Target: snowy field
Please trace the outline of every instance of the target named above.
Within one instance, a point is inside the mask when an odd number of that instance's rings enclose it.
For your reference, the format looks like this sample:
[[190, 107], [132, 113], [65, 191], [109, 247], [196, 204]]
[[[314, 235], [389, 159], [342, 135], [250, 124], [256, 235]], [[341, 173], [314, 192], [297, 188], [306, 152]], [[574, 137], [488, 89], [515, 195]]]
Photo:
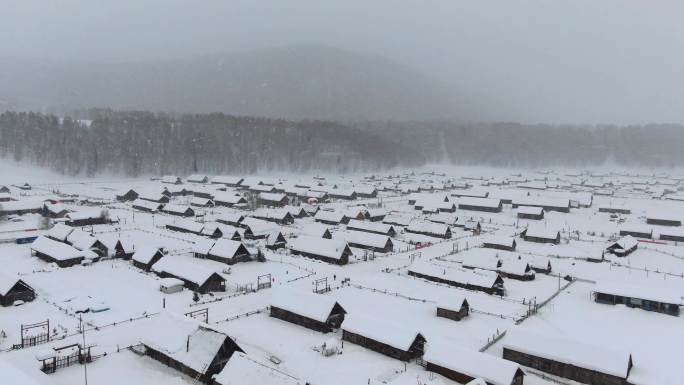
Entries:
[[[634, 360], [627, 382], [637, 385], [682, 384], [679, 369], [684, 352], [684, 322], [681, 317], [633, 307], [595, 302], [596, 291], [608, 282], [620, 292], [644, 292], [652, 302], [664, 297], [681, 306], [684, 293], [684, 245], [670, 236], [684, 235], [684, 172], [609, 170], [597, 172], [567, 170], [545, 171], [454, 167], [364, 175], [288, 176], [256, 175], [240, 177], [242, 188], [226, 183], [192, 183], [185, 175], [177, 185], [173, 179], [102, 177], [91, 179], [64, 176], [2, 162], [0, 166], [0, 213], [32, 202], [59, 206], [63, 212], [46, 221], [44, 212], [6, 214], [0, 218], [0, 295], [9, 296], [18, 279], [33, 290], [36, 299], [0, 306], [0, 359], [42, 384], [70, 385], [82, 383], [86, 369], [89, 384], [197, 384], [200, 380], [154, 359], [139, 348], [159, 333], [158, 320], [193, 312], [206, 314], [212, 333], [223, 333], [270, 374], [279, 373], [295, 383], [316, 385], [411, 384], [445, 385], [458, 383], [427, 370], [422, 359], [401, 361], [348, 341], [341, 342], [345, 323], [326, 334], [270, 316], [270, 304], [283, 296], [306, 308], [293, 293], [319, 296], [344, 308], [346, 319], [361, 317], [376, 327], [366, 338], [393, 341], [405, 332], [422, 335], [428, 353], [431, 346], [446, 345], [501, 358], [510, 335], [519, 331], [596, 346], [629, 352]], [[37, 236], [68, 244], [76, 252], [91, 256], [99, 244], [108, 247], [105, 253], [64, 268], [38, 257], [30, 241]], [[175, 276], [201, 284], [206, 277], [224, 282], [224, 290], [201, 290], [189, 285], [174, 293], [159, 290], [169, 273], [153, 263], [147, 269], [132, 262], [147, 249], [158, 250]], [[75, 225], [97, 242], [80, 251], [77, 241], [55, 239], [54, 227], [95, 209], [113, 223]], [[47, 375], [40, 370], [45, 352], [73, 344], [91, 347], [92, 362], [61, 367]], [[333, 238], [304, 246], [309, 252], [349, 262], [341, 265], [301, 255], [293, 241], [326, 229]], [[381, 233], [392, 225], [393, 233], [381, 234], [348, 229], [346, 223], [320, 223], [321, 213], [356, 218]], [[49, 342], [22, 345], [22, 326], [49, 321]], [[578, 383], [521, 365], [526, 385]], [[116, 199], [130, 190], [144, 198], [166, 196], [165, 209], [148, 212], [135, 207], [137, 201]], [[263, 219], [264, 212], [279, 218], [284, 212], [261, 198], [284, 196], [289, 214], [303, 208], [308, 214], [278, 223]], [[459, 299], [468, 301], [469, 314], [459, 322], [436, 315], [438, 306], [460, 306]], [[188, 330], [168, 326], [162, 334], [180, 340], [184, 358], [194, 362]], [[240, 237], [222, 252], [248, 252], [229, 265], [213, 244], [237, 232]], [[517, 202], [544, 206], [542, 219], [519, 218]], [[500, 209], [482, 211], [464, 207], [470, 196], [483, 205], [500, 204]], [[515, 250], [509, 251], [484, 247], [495, 240], [505, 243], [515, 240]], [[217, 203], [226, 196], [244, 198], [244, 203], [229, 207]], [[194, 210], [187, 218], [171, 214], [172, 205]], [[251, 225], [233, 224], [229, 218], [259, 216]], [[339, 344], [338, 354], [322, 355], [322, 345]], [[254, 385], [246, 374], [232, 379], [230, 384]], [[650, 232], [648, 237], [622, 238], [629, 230]], [[448, 284], [456, 277], [468, 277], [468, 288]], [[429, 271], [442, 281], [415, 276], [415, 271]], [[534, 238], [550, 234], [559, 238], [552, 244]], [[197, 206], [205, 196], [218, 204]], [[219, 228], [223, 235], [211, 237], [207, 231]], [[129, 255], [117, 255], [115, 245], [120, 245]], [[357, 191], [353, 199], [343, 199], [351, 191]], [[177, 230], [197, 227], [197, 232]]]

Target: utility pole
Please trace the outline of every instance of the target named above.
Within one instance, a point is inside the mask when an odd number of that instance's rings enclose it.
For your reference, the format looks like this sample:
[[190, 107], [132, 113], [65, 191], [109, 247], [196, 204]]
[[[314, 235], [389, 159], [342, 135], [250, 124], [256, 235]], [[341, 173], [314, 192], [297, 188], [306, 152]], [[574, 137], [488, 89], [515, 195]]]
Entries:
[[[82, 315], [79, 315], [79, 318], [82, 335], [83, 349], [84, 353], [86, 350], [86, 346], [85, 329], [82, 318]], [[89, 384], [88, 383], [87, 374], [87, 357], [83, 359], [84, 371], [84, 377], [85, 385]]]

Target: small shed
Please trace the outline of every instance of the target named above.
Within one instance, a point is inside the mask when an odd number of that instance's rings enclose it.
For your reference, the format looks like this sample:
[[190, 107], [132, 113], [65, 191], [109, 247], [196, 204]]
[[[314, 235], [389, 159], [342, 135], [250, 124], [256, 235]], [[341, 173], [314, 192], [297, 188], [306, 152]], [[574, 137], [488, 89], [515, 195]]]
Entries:
[[450, 319], [455, 321], [459, 321], [469, 315], [469, 304], [465, 297], [461, 296], [456, 296], [456, 298], [450, 299], [448, 303], [446, 302], [441, 302], [437, 304], [436, 312], [436, 316]]
[[612, 243], [605, 250], [619, 257], [625, 257], [633, 252], [637, 249], [638, 245], [638, 241], [630, 235], [627, 235]]
[[36, 296], [35, 290], [20, 278], [0, 273], [0, 306], [5, 307], [13, 305], [17, 301], [29, 302], [34, 300]]
[[544, 210], [542, 207], [528, 206], [520, 206], [517, 213], [517, 217], [523, 219], [539, 220], [544, 219]]

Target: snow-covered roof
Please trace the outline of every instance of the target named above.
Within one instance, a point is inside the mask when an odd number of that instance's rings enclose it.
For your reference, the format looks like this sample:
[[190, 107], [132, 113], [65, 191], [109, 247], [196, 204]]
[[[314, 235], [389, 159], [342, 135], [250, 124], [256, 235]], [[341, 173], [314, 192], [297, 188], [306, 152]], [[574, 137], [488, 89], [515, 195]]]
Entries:
[[69, 226], [60, 223], [56, 223], [55, 226], [48, 231], [47, 236], [53, 239], [58, 240], [64, 242], [74, 229], [73, 227]]
[[287, 196], [283, 193], [262, 192], [258, 194], [258, 199], [268, 201], [276, 202], [280, 202], [284, 200]]
[[21, 200], [17, 201], [0, 202], [0, 212], [5, 211], [13, 211], [36, 210], [43, 208], [44, 201], [36, 200]]
[[348, 314], [345, 318], [342, 328], [346, 331], [366, 337], [404, 351], [408, 351], [411, 346], [420, 333], [420, 331], [407, 328], [397, 323], [392, 322], [388, 319], [382, 318], [369, 317], [358, 314]]
[[185, 179], [189, 182], [201, 182], [208, 181], [209, 179], [207, 175], [201, 174], [193, 174], [189, 176]]
[[514, 199], [512, 202], [513, 205], [524, 206], [552, 207], [561, 208], [566, 208], [570, 207], [570, 200], [566, 198], [560, 198], [540, 196], [525, 196]]
[[90, 256], [93, 254], [79, 250], [67, 244], [53, 240], [43, 236], [39, 236], [31, 245], [31, 249], [33, 250], [49, 256], [57, 260], [65, 260], [82, 257]]
[[489, 198], [465, 197], [458, 198], [457, 202], [460, 208], [463, 205], [472, 206], [493, 208], [497, 208], [502, 204], [500, 199]]
[[[48, 376], [41, 371], [37, 370], [33, 371], [32, 375], [21, 370], [4, 359], [0, 359], [0, 373], [2, 373], [2, 377], [3, 383], [8, 384], [35, 385], [41, 385], [52, 384], [53, 382], [49, 380]], [[38, 377], [45, 377], [39, 380]]]
[[259, 208], [252, 213], [252, 216], [258, 218], [265, 218], [277, 220], [283, 220], [289, 215], [291, 215], [289, 210], [282, 208], [269, 209], [267, 208]]
[[503, 340], [505, 348], [532, 355], [549, 359], [563, 363], [569, 363], [578, 367], [593, 370], [623, 378], [627, 378], [631, 354], [629, 352], [606, 348], [605, 346], [589, 344], [552, 335], [540, 334], [518, 328], [509, 330]]
[[336, 211], [332, 211], [320, 210], [315, 214], [314, 219], [320, 221], [339, 223], [344, 220], [346, 214], [342, 212]]
[[379, 233], [386, 234], [390, 233], [393, 229], [392, 225], [383, 223], [377, 222], [364, 221], [355, 219], [351, 219], [347, 225], [347, 228], [350, 229], [366, 231], [375, 232]]
[[431, 341], [428, 345], [424, 357], [424, 361], [473, 377], [483, 379], [486, 383], [494, 385], [511, 385], [516, 374], [520, 368], [518, 364], [489, 354], [463, 348], [451, 344], [441, 343], [437, 341]]
[[299, 230], [299, 235], [304, 235], [322, 238], [326, 231], [329, 231], [328, 227], [322, 224], [318, 223], [313, 223], [309, 224], [304, 224]]
[[217, 202], [229, 204], [237, 204], [244, 199], [241, 195], [234, 193], [236, 192], [228, 191], [224, 192], [222, 191], [216, 191], [214, 194], [214, 202]]
[[517, 210], [519, 214], [534, 215], [540, 215], [544, 212], [542, 207], [530, 206], [519, 206]]
[[71, 232], [67, 238], [67, 242], [71, 243], [73, 247], [79, 250], [88, 250], [93, 247], [98, 240], [90, 234], [80, 229], [76, 229]]
[[406, 215], [392, 214], [388, 214], [382, 221], [382, 223], [393, 224], [399, 225], [402, 226], [408, 226], [411, 222], [413, 217]]
[[638, 241], [633, 237], [630, 234], [619, 239], [615, 242], [614, 241], [613, 245], [617, 245], [620, 249], [627, 250], [631, 249], [636, 246], [638, 245]]
[[158, 248], [151, 246], [142, 246], [132, 255], [132, 260], [143, 264], [147, 264], [151, 262], [154, 256], [159, 250]]
[[215, 243], [215, 241], [210, 239], [203, 238], [200, 238], [196, 239], [192, 247], [192, 252], [198, 254], [207, 255]]
[[276, 292], [271, 301], [271, 305], [300, 315], [319, 322], [325, 323], [330, 315], [336, 303], [336, 299], [330, 296], [290, 289], [281, 289]]
[[204, 226], [202, 223], [199, 223], [192, 220], [186, 219], [175, 219], [173, 223], [166, 224], [168, 226], [172, 226], [178, 228], [183, 229], [189, 232], [200, 234]]
[[530, 224], [525, 231], [525, 235], [528, 237], [532, 237], [552, 240], [556, 239], [560, 232], [556, 229], [547, 227], [542, 224]]
[[408, 231], [420, 232], [434, 234], [445, 234], [449, 230], [449, 226], [444, 224], [424, 221], [415, 220], [410, 223], [407, 227]]
[[457, 282], [464, 284], [469, 284], [480, 287], [489, 288], [493, 287], [499, 277], [497, 273], [490, 271], [475, 269], [476, 270], [451, 268], [439, 266], [429, 263], [415, 263], [408, 270], [420, 274], [445, 279], [450, 281]]
[[271, 232], [275, 230], [280, 230], [280, 227], [276, 223], [263, 220], [256, 218], [250, 217], [246, 217], [240, 224], [243, 226], [247, 226], [250, 228], [254, 235], [264, 235]]
[[163, 211], [173, 213], [181, 214], [185, 214], [189, 209], [192, 210], [190, 207], [176, 204], [166, 204], [163, 209]]
[[450, 225], [455, 225], [458, 219], [458, 218], [457, 214], [444, 212], [434, 214], [430, 215], [427, 219], [432, 222], [445, 224]]
[[210, 250], [209, 254], [222, 258], [233, 258], [241, 247], [245, 248], [241, 242], [223, 238], [217, 241]]
[[488, 244], [503, 246], [509, 247], [513, 247], [514, 242], [515, 244], [515, 239], [511, 237], [501, 236], [487, 236], [489, 237], [484, 237], [482, 240], [483, 243]]
[[80, 211], [72, 212], [65, 216], [71, 220], [84, 220], [97, 218], [101, 218], [103, 215], [103, 210], [99, 208], [95, 209], [81, 210]]
[[629, 283], [612, 281], [599, 281], [593, 290], [594, 292], [639, 299], [659, 302], [680, 305], [684, 304], [681, 293], [668, 288], [650, 284], [648, 285], [638, 285]]
[[230, 359], [221, 372], [214, 377], [214, 381], [219, 385], [302, 385], [305, 383], [279, 369], [274, 367], [270, 364], [259, 361], [241, 352], [236, 352]]
[[342, 257], [344, 252], [347, 247], [347, 243], [343, 240], [339, 239], [330, 239], [307, 236], [300, 236], [289, 241], [288, 246], [291, 249], [296, 251], [318, 255], [330, 258], [339, 259]]
[[158, 210], [160, 204], [155, 201], [155, 202], [143, 199], [136, 199], [136, 200], [132, 202], [132, 206], [144, 208], [150, 211], [155, 212]]
[[21, 280], [19, 277], [13, 276], [0, 272], [0, 296], [4, 296]]
[[227, 335], [207, 325], [189, 317], [163, 311], [152, 318], [141, 335], [141, 342], [145, 345], [157, 350], [190, 368], [200, 373], [204, 373], [216, 356], [226, 340]]
[[333, 234], [333, 238], [344, 240], [348, 243], [353, 244], [357, 244], [372, 247], [380, 248], [384, 248], [390, 240], [390, 236], [360, 231], [352, 231], [338, 231]]
[[152, 270], [156, 272], [164, 272], [197, 284], [201, 286], [203, 284], [213, 275], [216, 274], [216, 271], [198, 264], [190, 260], [175, 256], [166, 256], [158, 261], [152, 266]]

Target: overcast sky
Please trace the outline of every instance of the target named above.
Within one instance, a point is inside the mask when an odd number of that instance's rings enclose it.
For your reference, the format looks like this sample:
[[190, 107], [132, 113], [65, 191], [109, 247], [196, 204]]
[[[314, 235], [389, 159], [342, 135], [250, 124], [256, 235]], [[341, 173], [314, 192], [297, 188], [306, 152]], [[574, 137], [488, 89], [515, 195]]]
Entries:
[[0, 0], [1, 55], [22, 57], [120, 61], [181, 57], [197, 54], [303, 44], [324, 44], [341, 48], [378, 53], [414, 68], [486, 103], [487, 120], [563, 123], [605, 123], [684, 122], [684, 0], [415, 0], [246, 0], [242, 1], [118, 0], [104, 1], [82, 0]]

